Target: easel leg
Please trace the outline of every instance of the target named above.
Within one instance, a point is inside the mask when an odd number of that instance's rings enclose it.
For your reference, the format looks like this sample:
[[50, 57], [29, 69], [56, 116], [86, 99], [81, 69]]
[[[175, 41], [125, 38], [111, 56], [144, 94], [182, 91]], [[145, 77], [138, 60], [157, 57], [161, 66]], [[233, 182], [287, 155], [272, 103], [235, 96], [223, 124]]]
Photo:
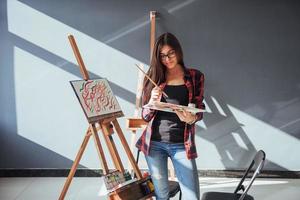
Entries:
[[136, 162], [135, 161], [129, 146], [120, 127], [118, 122], [116, 119], [112, 121], [118, 135], [124, 148], [127, 155], [131, 164], [136, 175], [138, 179], [141, 179], [142, 177], [142, 175], [138, 167]]
[[[130, 146], [131, 151], [134, 152], [134, 150], [136, 139], [136, 130], [133, 130], [132, 132]], [[132, 170], [132, 167], [130, 163], [128, 166], [128, 170], [131, 174]], [[129, 164], [130, 162], [128, 158]]]
[[67, 191], [73, 178], [76, 171], [78, 165], [80, 161], [84, 151], [86, 147], [88, 142], [91, 135], [91, 132], [89, 128], [88, 129], [86, 133], [85, 137], [77, 154], [75, 161], [74, 161], [70, 171], [67, 179], [64, 185], [64, 187], [60, 195], [59, 200], [63, 200], [65, 197]]
[[100, 142], [99, 136], [97, 132], [97, 130], [95, 126], [95, 124], [90, 124], [90, 128], [92, 131], [93, 137], [94, 135], [94, 140], [98, 154], [102, 165], [103, 171], [104, 169], [104, 174], [107, 174], [109, 172], [107, 164], [103, 150], [102, 146]]
[[111, 156], [113, 160], [115, 166], [117, 170], [123, 173], [125, 172], [123, 165], [114, 142], [111, 133], [109, 131], [109, 127], [108, 129], [109, 124], [104, 124], [100, 122], [100, 126], [101, 126], [105, 141], [109, 150]]

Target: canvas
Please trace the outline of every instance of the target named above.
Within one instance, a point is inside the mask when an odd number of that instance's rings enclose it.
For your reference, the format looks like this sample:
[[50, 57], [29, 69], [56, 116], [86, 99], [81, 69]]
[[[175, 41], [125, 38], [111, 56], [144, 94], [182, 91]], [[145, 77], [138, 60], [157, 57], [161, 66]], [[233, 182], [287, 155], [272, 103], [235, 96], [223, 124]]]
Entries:
[[106, 79], [94, 79], [92, 80], [80, 80], [70, 81], [73, 88], [84, 112], [89, 122], [95, 122], [108, 116], [112, 114], [116, 114], [118, 118], [123, 115], [122, 111], [116, 98], [113, 94], [111, 89]]

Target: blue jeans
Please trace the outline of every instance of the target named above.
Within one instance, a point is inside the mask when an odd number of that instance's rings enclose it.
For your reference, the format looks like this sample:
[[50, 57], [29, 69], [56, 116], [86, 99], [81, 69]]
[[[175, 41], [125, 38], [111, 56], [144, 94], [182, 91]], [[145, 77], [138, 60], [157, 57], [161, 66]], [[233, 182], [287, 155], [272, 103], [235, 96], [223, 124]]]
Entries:
[[168, 174], [168, 170], [167, 161], [169, 156], [174, 166], [176, 175], [178, 179], [182, 193], [183, 200], [200, 200], [200, 194], [198, 174], [195, 159], [189, 160], [187, 158], [184, 145], [183, 143], [165, 143], [161, 142], [151, 141], [149, 155], [145, 157], [149, 168], [154, 185], [155, 191], [155, 195], [158, 200], [165, 200], [169, 199]]

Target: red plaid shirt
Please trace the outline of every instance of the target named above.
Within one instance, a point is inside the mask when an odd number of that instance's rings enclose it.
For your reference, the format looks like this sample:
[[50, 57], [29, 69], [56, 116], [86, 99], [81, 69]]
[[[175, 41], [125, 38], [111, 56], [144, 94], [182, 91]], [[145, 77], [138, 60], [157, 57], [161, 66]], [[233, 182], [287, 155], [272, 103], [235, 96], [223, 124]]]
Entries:
[[[204, 86], [204, 74], [199, 71], [195, 69], [186, 69], [184, 77], [185, 84], [188, 90], [188, 95], [189, 103], [194, 103], [197, 108], [205, 109], [205, 106], [203, 102]], [[145, 121], [149, 122], [135, 146], [140, 150], [147, 156], [149, 152], [152, 132], [152, 124], [153, 120], [157, 113], [157, 110], [147, 109], [142, 108], [142, 117]], [[197, 157], [195, 142], [195, 124], [190, 125], [186, 124], [184, 132], [184, 143], [187, 156], [188, 159], [193, 159]], [[197, 113], [197, 122], [203, 118], [203, 113]], [[162, 83], [158, 86], [163, 90], [166, 84], [167, 83]]]

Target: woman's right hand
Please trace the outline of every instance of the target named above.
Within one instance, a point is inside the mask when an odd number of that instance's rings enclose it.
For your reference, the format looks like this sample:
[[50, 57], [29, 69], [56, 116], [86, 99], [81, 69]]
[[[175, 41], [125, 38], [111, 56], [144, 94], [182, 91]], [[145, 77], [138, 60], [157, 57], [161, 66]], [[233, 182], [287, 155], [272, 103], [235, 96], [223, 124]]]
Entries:
[[150, 103], [157, 101], [160, 101], [162, 94], [162, 90], [158, 87], [154, 87], [151, 92], [151, 96], [149, 102]]

